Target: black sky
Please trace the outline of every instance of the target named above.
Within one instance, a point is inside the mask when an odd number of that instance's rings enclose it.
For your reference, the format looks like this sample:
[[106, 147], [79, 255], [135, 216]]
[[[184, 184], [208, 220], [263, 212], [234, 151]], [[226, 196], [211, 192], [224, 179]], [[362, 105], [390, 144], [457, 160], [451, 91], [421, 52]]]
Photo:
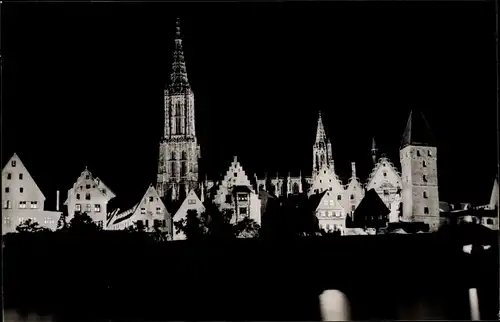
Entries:
[[440, 199], [487, 202], [496, 171], [495, 19], [493, 2], [447, 2], [310, 2], [236, 3], [57, 3], [3, 4], [2, 13], [3, 98], [2, 105], [2, 164], [16, 151], [52, 205], [56, 188], [66, 193], [86, 165], [119, 195], [142, 193], [148, 183], [155, 181], [159, 140], [163, 131], [163, 90], [169, 78], [176, 16], [180, 16], [189, 78], [195, 94], [197, 135], [202, 148], [202, 170], [211, 177], [225, 171], [233, 156], [237, 154], [247, 172], [294, 174], [310, 172], [318, 109], [323, 110], [327, 132], [331, 139], [336, 167], [341, 177], [350, 176], [350, 161], [357, 161], [359, 175], [364, 182], [371, 169], [371, 137], [375, 136], [380, 149], [399, 167], [399, 143], [411, 108], [423, 109], [438, 143]]

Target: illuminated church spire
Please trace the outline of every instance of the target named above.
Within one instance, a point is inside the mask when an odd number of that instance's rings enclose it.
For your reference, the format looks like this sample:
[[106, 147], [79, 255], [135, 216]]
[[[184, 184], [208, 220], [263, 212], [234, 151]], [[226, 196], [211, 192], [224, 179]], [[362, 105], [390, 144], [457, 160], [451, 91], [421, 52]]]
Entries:
[[183, 199], [186, 192], [198, 187], [198, 161], [200, 157], [200, 148], [197, 142], [195, 127], [194, 95], [190, 86], [188, 79], [180, 29], [180, 20], [176, 19], [176, 27], [175, 40], [170, 81], [164, 92], [164, 136], [160, 146], [160, 151], [157, 184], [157, 190], [161, 197], [169, 194], [175, 199]]
[[323, 168], [333, 167], [333, 163], [331, 143], [329, 139], [327, 138], [323, 123], [322, 114], [321, 110], [319, 112], [317, 126], [316, 139], [313, 148], [313, 174], [319, 171]]

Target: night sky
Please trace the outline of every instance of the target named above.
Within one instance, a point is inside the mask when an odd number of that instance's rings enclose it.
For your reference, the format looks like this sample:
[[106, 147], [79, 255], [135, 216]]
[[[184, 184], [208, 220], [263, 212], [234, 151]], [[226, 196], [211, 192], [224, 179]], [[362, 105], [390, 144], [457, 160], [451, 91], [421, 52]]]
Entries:
[[197, 134], [202, 151], [201, 172], [211, 178], [225, 171], [236, 154], [247, 173], [274, 173], [310, 174], [318, 111], [322, 110], [327, 133], [331, 139], [336, 169], [341, 178], [350, 177], [350, 161], [357, 161], [359, 178], [365, 182], [372, 167], [370, 154], [371, 140], [374, 135], [380, 150], [399, 167], [399, 146], [410, 110], [417, 107], [423, 111], [438, 141], [438, 168], [441, 200], [455, 201], [488, 202], [496, 170], [496, 126], [495, 19], [493, 2], [290, 2], [256, 3], [57, 3], [3, 4], [2, 9], [2, 165], [16, 151], [48, 199], [45, 206], [53, 208], [57, 188], [63, 198], [85, 166], [121, 197], [142, 194], [149, 183], [156, 181], [158, 144], [163, 132], [163, 91], [169, 79], [176, 17], [180, 16], [188, 74], [195, 96]]

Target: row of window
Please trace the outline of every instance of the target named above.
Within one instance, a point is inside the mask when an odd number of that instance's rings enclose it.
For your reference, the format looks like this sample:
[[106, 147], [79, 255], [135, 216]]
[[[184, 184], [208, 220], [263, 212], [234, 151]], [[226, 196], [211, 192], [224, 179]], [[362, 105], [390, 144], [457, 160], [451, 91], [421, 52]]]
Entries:
[[[342, 211], [319, 211], [319, 215], [322, 217], [341, 217], [342, 215]], [[355, 208], [355, 206], [353, 206], [353, 211]]]
[[[237, 201], [240, 202], [248, 202], [249, 198], [249, 195], [245, 193], [237, 194]], [[227, 194], [225, 200], [226, 203], [232, 203], [232, 201], [233, 199], [231, 194]]]
[[[12, 178], [12, 173], [7, 173], [7, 180], [11, 180]], [[18, 180], [23, 180], [23, 173], [19, 173], [18, 178], [20, 179]]]
[[[156, 214], [160, 214], [162, 213], [162, 209], [160, 207], [156, 207]], [[146, 208], [141, 208], [141, 214], [146, 214]]]
[[[82, 210], [82, 205], [80, 204], [75, 204], [75, 212], [81, 212]], [[92, 205], [90, 204], [86, 204], [85, 207], [85, 212], [92, 212]], [[95, 204], [94, 207], [94, 212], [101, 212], [101, 205], [99, 204]]]
[[[86, 193], [85, 196], [85, 200], [91, 200], [91, 195], [90, 193]], [[77, 193], [76, 195], [76, 199], [79, 200], [81, 200], [81, 196], [80, 193]]]
[[[4, 191], [6, 192], [4, 193], [10, 193], [10, 187], [5, 187]], [[22, 187], [20, 187], [19, 190], [20, 193], [23, 193], [24, 192], [24, 188]]]
[[[21, 209], [27, 209], [28, 207], [28, 202], [26, 201], [19, 201], [18, 204], [18, 208]], [[5, 200], [4, 203], [4, 209], [12, 209], [12, 201], [10, 200]], [[29, 204], [29, 208], [32, 209], [38, 209], [38, 202], [36, 201], [30, 201]]]
[[320, 224], [320, 229], [327, 230], [325, 231], [336, 230], [342, 230], [343, 228], [343, 226], [341, 225], [333, 225], [329, 224], [323, 225], [325, 224]]
[[[155, 219], [152, 227], [166, 227], [166, 220], [161, 220]], [[145, 219], [147, 220], [137, 220], [136, 223], [139, 227], [141, 226], [147, 228], [149, 228], [149, 220]]]

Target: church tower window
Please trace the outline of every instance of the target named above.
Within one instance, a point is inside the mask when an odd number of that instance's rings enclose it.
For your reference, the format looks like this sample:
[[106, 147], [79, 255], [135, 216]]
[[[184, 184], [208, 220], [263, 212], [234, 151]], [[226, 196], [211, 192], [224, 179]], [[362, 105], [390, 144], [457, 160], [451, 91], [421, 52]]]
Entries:
[[181, 171], [180, 176], [183, 177], [186, 175], [186, 162], [181, 162]]

